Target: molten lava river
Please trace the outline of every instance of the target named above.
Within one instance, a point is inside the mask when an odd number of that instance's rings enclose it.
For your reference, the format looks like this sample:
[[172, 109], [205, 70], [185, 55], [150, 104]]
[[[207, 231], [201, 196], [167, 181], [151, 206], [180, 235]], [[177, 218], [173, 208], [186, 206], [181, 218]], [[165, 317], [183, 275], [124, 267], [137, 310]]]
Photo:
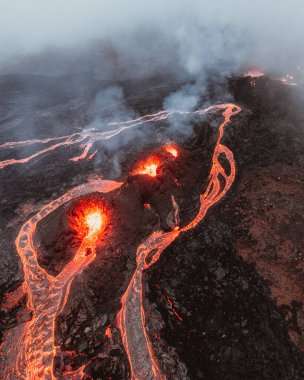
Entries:
[[[3, 358], [0, 370], [2, 378], [14, 380], [23, 379], [56, 379], [54, 371], [54, 359], [56, 354], [60, 352], [60, 347], [55, 345], [55, 320], [67, 302], [71, 283], [76, 275], [82, 272], [84, 268], [94, 261], [97, 238], [102, 234], [108, 222], [106, 212], [98, 205], [87, 207], [75, 221], [76, 227], [79, 231], [82, 241], [74, 257], [57, 276], [50, 275], [38, 264], [38, 252], [33, 241], [38, 222], [63, 205], [75, 198], [93, 192], [107, 193], [119, 188], [123, 183], [106, 180], [84, 183], [72, 189], [58, 198], [43, 206], [37, 214], [33, 216], [22, 225], [15, 242], [17, 251], [22, 263], [24, 274], [24, 282], [18, 290], [27, 294], [28, 307], [31, 312], [31, 319], [7, 331], [4, 337], [1, 349]], [[154, 352], [146, 329], [145, 312], [143, 305], [142, 279], [143, 271], [155, 263], [165, 249], [169, 245], [182, 233], [195, 227], [205, 216], [208, 210], [226, 194], [235, 179], [235, 164], [233, 152], [221, 142], [226, 125], [231, 122], [231, 118], [242, 110], [234, 104], [218, 104], [192, 113], [202, 115], [208, 112], [222, 112], [223, 120], [218, 129], [218, 136], [212, 158], [212, 165], [206, 190], [200, 196], [200, 208], [195, 218], [188, 225], [178, 228], [178, 206], [172, 195], [172, 202], [176, 211], [176, 224], [172, 231], [166, 232], [159, 230], [154, 232], [137, 248], [136, 255], [137, 267], [121, 300], [121, 308], [117, 316], [117, 323], [129, 362], [132, 379], [165, 379], [166, 375], [162, 370]], [[89, 155], [90, 149], [95, 141], [108, 139], [127, 129], [155, 121], [164, 120], [178, 114], [182, 115], [190, 112], [174, 111], [162, 111], [155, 114], [147, 115], [134, 120], [110, 124], [116, 129], [109, 132], [101, 133], [89, 131], [59, 138], [52, 138], [41, 140], [32, 140], [6, 143], [0, 147], [7, 150], [39, 142], [43, 144], [52, 143], [47, 147], [32, 155], [22, 159], [10, 159], [0, 162], [0, 168], [24, 163], [59, 147], [81, 144], [84, 152], [79, 156], [70, 159], [74, 161], [92, 157], [94, 153]], [[147, 162], [136, 167], [131, 174], [157, 176], [158, 158], [151, 157]], [[85, 365], [75, 371], [62, 374], [61, 379], [85, 379], [90, 378], [85, 372]], [[229, 175], [219, 161], [219, 155], [226, 157], [230, 167]], [[178, 154], [178, 149], [172, 145], [165, 148], [175, 158]]]

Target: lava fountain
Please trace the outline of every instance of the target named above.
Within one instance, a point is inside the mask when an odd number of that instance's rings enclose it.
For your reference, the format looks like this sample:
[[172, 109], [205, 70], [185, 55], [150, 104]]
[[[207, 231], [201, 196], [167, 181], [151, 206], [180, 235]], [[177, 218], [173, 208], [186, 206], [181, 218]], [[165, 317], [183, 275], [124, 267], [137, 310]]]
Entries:
[[87, 238], [85, 239], [93, 238], [101, 234], [104, 229], [106, 225], [107, 217], [107, 212], [101, 205], [94, 201], [82, 201], [76, 208], [76, 210], [73, 210], [73, 216], [70, 216], [70, 223], [74, 228], [77, 232], [81, 239]]
[[98, 211], [91, 212], [86, 215], [86, 223], [89, 229], [89, 235], [93, 235], [97, 233], [100, 230], [103, 223], [103, 218], [101, 212], [97, 210]]

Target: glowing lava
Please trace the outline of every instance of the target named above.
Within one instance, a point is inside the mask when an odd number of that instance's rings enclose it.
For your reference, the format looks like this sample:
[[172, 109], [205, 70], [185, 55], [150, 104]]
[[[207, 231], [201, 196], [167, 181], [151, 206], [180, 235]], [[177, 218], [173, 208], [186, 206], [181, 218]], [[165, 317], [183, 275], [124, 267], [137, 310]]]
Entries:
[[[105, 225], [105, 214], [102, 209], [93, 205], [82, 209], [75, 221], [82, 238], [82, 242], [74, 257], [56, 277], [51, 276], [39, 265], [38, 254], [34, 241], [37, 223], [62, 205], [79, 196], [97, 191], [103, 193], [119, 188], [123, 184], [110, 181], [98, 181], [76, 187], [57, 199], [44, 206], [22, 226], [16, 240], [16, 248], [22, 263], [24, 274], [24, 282], [23, 287], [28, 297], [28, 307], [32, 312], [32, 319], [11, 329], [5, 334], [1, 348], [2, 356], [0, 372], [4, 380], [17, 380], [55, 379], [53, 366], [56, 353], [60, 349], [54, 345], [56, 316], [63, 310], [68, 298], [70, 286], [75, 276], [82, 272], [95, 258], [95, 248], [98, 237]], [[117, 319], [123, 342], [129, 361], [131, 370], [131, 378], [139, 380], [150, 379], [159, 380], [165, 378], [154, 352], [146, 327], [146, 319], [143, 304], [143, 286], [142, 281], [143, 271], [155, 263], [166, 248], [182, 233], [196, 226], [205, 216], [210, 207], [224, 197], [235, 179], [235, 165], [233, 153], [229, 148], [222, 144], [222, 139], [226, 125], [231, 122], [231, 117], [236, 115], [241, 111], [240, 107], [230, 103], [216, 105], [192, 112], [193, 115], [202, 115], [208, 112], [221, 111], [224, 119], [219, 127], [218, 138], [213, 154], [209, 182], [204, 193], [200, 195], [200, 208], [195, 218], [187, 225], [181, 228], [176, 225], [171, 232], [155, 231], [139, 246], [136, 252], [137, 266], [128, 287], [121, 300], [122, 306]], [[76, 161], [87, 157], [93, 142], [109, 138], [126, 129], [155, 121], [165, 120], [176, 114], [183, 115], [191, 113], [182, 111], [161, 111], [154, 114], [144, 116], [137, 119], [111, 124], [120, 126], [112, 132], [78, 134], [45, 140], [41, 143], [52, 143], [56, 140], [64, 139], [24, 159], [17, 160], [13, 159], [0, 162], [0, 168], [18, 163], [24, 163], [58, 147], [82, 143], [84, 150], [82, 155], [72, 159]], [[144, 174], [156, 177], [160, 159], [154, 157], [142, 163], [132, 174]], [[73, 372], [64, 374], [59, 378], [77, 380], [83, 378], [84, 366]], [[29, 141], [6, 143], [0, 147], [4, 149], [33, 144], [34, 139]], [[172, 203], [175, 213], [175, 223], [178, 223], [178, 206], [173, 196]], [[222, 166], [223, 157], [225, 157], [227, 165]]]
[[105, 226], [106, 222], [106, 212], [102, 206], [96, 202], [87, 200], [84, 202], [82, 201], [76, 208], [73, 212], [73, 216], [69, 218], [71, 224], [77, 232], [80, 238], [92, 236], [97, 233], [101, 233]]
[[[92, 212], [90, 208], [84, 208], [84, 220], [88, 224], [81, 230], [82, 242], [74, 257], [55, 278], [48, 274], [39, 264], [37, 251], [34, 244], [34, 237], [38, 222], [54, 211], [59, 207], [72, 199], [88, 193], [97, 192], [105, 193], [121, 187], [122, 183], [107, 180], [92, 182], [76, 187], [57, 199], [42, 207], [40, 211], [26, 222], [22, 227], [16, 239], [16, 247], [22, 263], [24, 272], [24, 287], [28, 296], [28, 307], [32, 312], [32, 319], [11, 329], [5, 334], [1, 348], [3, 353], [0, 368], [1, 378], [11, 380], [24, 379], [28, 380], [47, 379], [55, 379], [53, 365], [56, 352], [61, 350], [55, 346], [55, 319], [64, 307], [69, 295], [70, 286], [75, 276], [83, 271], [95, 258], [95, 247], [97, 239], [104, 225], [102, 209], [96, 209]], [[72, 374], [65, 374], [60, 378], [77, 380], [83, 378], [83, 368], [80, 368]], [[81, 218], [75, 218], [76, 225], [80, 226]]]
[[157, 176], [157, 170], [160, 162], [159, 158], [155, 157], [150, 157], [147, 161], [140, 163], [136, 169], [132, 172], [132, 175], [147, 175], [153, 177]]
[[[212, 166], [209, 176], [209, 183], [205, 191], [200, 197], [201, 204], [197, 216], [186, 226], [182, 228], [175, 228], [170, 232], [156, 231], [144, 242], [139, 247], [136, 253], [137, 267], [129, 285], [121, 300], [122, 306], [118, 316], [118, 326], [120, 330], [124, 346], [129, 360], [131, 371], [131, 380], [137, 380], [146, 379], [160, 380], [166, 378], [154, 353], [152, 344], [146, 329], [146, 321], [145, 312], [143, 304], [143, 288], [142, 281], [143, 271], [151, 266], [158, 260], [162, 253], [181, 233], [193, 228], [204, 218], [208, 210], [225, 195], [230, 188], [235, 178], [235, 166], [234, 157], [232, 151], [221, 143], [225, 127], [230, 121], [232, 117], [240, 112], [241, 108], [233, 104], [222, 104], [208, 107], [204, 112], [217, 111], [222, 111], [224, 121], [220, 124], [217, 142], [213, 153]], [[230, 167], [228, 174], [218, 159], [221, 154], [225, 157]], [[172, 201], [178, 217], [178, 207], [176, 202], [173, 197]], [[153, 255], [151, 259], [151, 252]]]
[[90, 212], [86, 217], [86, 222], [90, 232], [88, 233], [91, 235], [97, 232], [98, 232], [101, 227], [102, 223], [102, 215], [100, 211]]
[[[96, 142], [107, 140], [129, 129], [137, 127], [154, 122], [163, 121], [177, 115], [183, 116], [192, 115], [202, 115], [208, 112], [209, 108], [205, 109], [200, 109], [194, 112], [177, 110], [167, 111], [160, 111], [156, 113], [142, 116], [138, 118], [120, 122], [112, 122], [108, 124], [108, 127], [114, 129], [104, 132], [100, 132], [94, 129], [86, 130], [76, 133], [59, 137], [55, 137], [40, 139], [7, 142], [1, 145], [0, 146], [0, 150], [8, 151], [15, 149], [22, 149], [23, 147], [32, 146], [39, 144], [47, 145], [47, 147], [37, 151], [37, 152], [23, 158], [13, 158], [0, 161], [0, 170], [12, 165], [25, 164], [36, 159], [43, 155], [54, 151], [62, 147], [69, 148], [74, 146], [82, 149], [82, 153], [70, 158], [70, 161], [75, 162], [86, 159], [91, 160], [97, 152], [95, 150], [91, 155], [90, 152]], [[152, 170], [153, 174], [156, 171]]]
[[176, 147], [172, 146], [167, 146], [166, 145], [165, 150], [169, 153], [174, 157], [176, 158], [178, 155], [178, 151]]
[[264, 73], [261, 71], [257, 69], [253, 69], [248, 71], [244, 74], [244, 77], [258, 78], [259, 77], [264, 76]]

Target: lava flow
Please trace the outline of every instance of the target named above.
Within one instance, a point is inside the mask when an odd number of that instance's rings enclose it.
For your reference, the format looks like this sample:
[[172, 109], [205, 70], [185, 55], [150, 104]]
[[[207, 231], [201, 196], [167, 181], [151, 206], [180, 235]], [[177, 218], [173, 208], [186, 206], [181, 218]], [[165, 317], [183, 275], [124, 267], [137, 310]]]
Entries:
[[[143, 296], [142, 281], [143, 271], [155, 263], [159, 258], [164, 249], [170, 245], [181, 233], [195, 227], [205, 216], [210, 207], [220, 200], [227, 192], [230, 188], [235, 178], [235, 166], [234, 157], [232, 151], [221, 143], [225, 127], [230, 121], [232, 117], [240, 112], [241, 108], [233, 104], [223, 104], [209, 107], [208, 111], [215, 110], [223, 110], [224, 121], [219, 128], [219, 133], [212, 160], [212, 167], [209, 176], [209, 183], [205, 191], [200, 197], [201, 205], [197, 215], [188, 225], [182, 228], [175, 228], [170, 232], [156, 231], [144, 242], [139, 247], [136, 253], [137, 267], [128, 288], [122, 298], [122, 307], [118, 316], [118, 326], [121, 332], [124, 346], [129, 360], [131, 371], [131, 378], [135, 380], [148, 379], [164, 379], [167, 377], [162, 372], [153, 350], [152, 344], [147, 333], [145, 325], [145, 313], [143, 305]], [[219, 160], [219, 155], [224, 155], [230, 165], [230, 171], [228, 175]], [[151, 252], [153, 252], [153, 257], [150, 259]]]
[[[22, 263], [24, 272], [24, 288], [28, 297], [28, 307], [32, 312], [32, 319], [9, 330], [5, 335], [1, 348], [4, 355], [0, 368], [3, 378], [11, 380], [24, 379], [34, 380], [39, 379], [55, 379], [53, 366], [57, 348], [54, 343], [56, 317], [63, 309], [68, 299], [70, 286], [75, 276], [80, 273], [94, 260], [96, 241], [106, 223], [106, 215], [101, 206], [93, 205], [81, 211], [74, 221], [77, 230], [82, 238], [82, 242], [74, 257], [55, 278], [49, 274], [38, 264], [38, 254], [33, 241], [38, 222], [67, 202], [76, 197], [97, 191], [103, 193], [119, 188], [122, 184], [112, 181], [96, 181], [74, 188], [59, 198], [42, 207], [40, 211], [23, 225], [16, 239], [16, 247]], [[218, 139], [213, 153], [212, 166], [209, 177], [209, 183], [204, 193], [200, 196], [201, 204], [197, 215], [189, 224], [182, 228], [178, 228], [178, 206], [172, 195], [172, 203], [174, 207], [176, 225], [171, 232], [155, 231], [138, 247], [136, 254], [137, 266], [129, 285], [121, 300], [122, 306], [117, 319], [123, 343], [129, 360], [132, 380], [165, 379], [158, 361], [154, 353], [152, 344], [146, 329], [142, 282], [143, 271], [155, 263], [159, 258], [164, 249], [182, 233], [194, 227], [203, 219], [210, 207], [220, 200], [230, 188], [235, 178], [235, 163], [232, 151], [221, 143], [225, 126], [230, 122], [231, 118], [242, 110], [234, 104], [221, 104], [192, 112], [197, 115], [213, 111], [222, 111], [224, 120], [219, 127]], [[119, 123], [120, 127], [116, 131], [154, 121], [164, 120], [175, 114], [189, 114], [189, 112], [175, 111], [161, 111], [155, 114], [143, 116], [137, 119]], [[132, 174], [146, 174], [157, 177], [157, 168], [161, 160], [153, 157], [135, 170]], [[82, 379], [84, 366], [73, 373], [62, 374], [62, 379]], [[220, 155], [226, 157], [230, 167], [228, 174], [218, 159]], [[72, 141], [69, 136], [62, 145], [67, 141], [70, 145], [80, 140]], [[175, 158], [178, 150], [167, 150]], [[15, 163], [4, 161], [2, 167]], [[100, 138], [100, 134], [94, 137], [95, 141]], [[86, 145], [85, 154], [89, 151], [87, 147], [92, 145]], [[90, 144], [91, 144], [93, 138], [90, 134]], [[25, 145], [29, 142], [20, 142]], [[30, 157], [23, 162], [29, 161]]]
[[[111, 122], [107, 126], [114, 129], [104, 132], [100, 132], [96, 129], [92, 129], [59, 137], [54, 137], [42, 139], [36, 139], [20, 141], [7, 142], [1, 145], [0, 144], [0, 149], [5, 151], [15, 149], [19, 149], [23, 147], [30, 146], [37, 144], [51, 145], [25, 157], [16, 159], [14, 158], [0, 161], [0, 170], [12, 165], [21, 164], [25, 164], [45, 154], [47, 154], [61, 147], [79, 146], [83, 150], [81, 154], [70, 158], [70, 161], [75, 162], [86, 159], [92, 159], [96, 153], [96, 150], [90, 155], [90, 151], [95, 143], [99, 141], [108, 140], [112, 138], [126, 130], [153, 122], [164, 121], [176, 115], [203, 115], [213, 107], [204, 109], [200, 109], [194, 112], [177, 110], [167, 111], [160, 111], [156, 113], [143, 116], [138, 118], [120, 122]], [[171, 154], [175, 155], [176, 154], [171, 148]]]
[[[2, 348], [4, 355], [4, 362], [1, 371], [3, 378], [12, 380], [23, 379], [33, 380], [40, 379], [55, 379], [53, 365], [56, 349], [54, 342], [55, 334], [55, 318], [63, 308], [68, 298], [70, 285], [74, 277], [93, 261], [95, 257], [95, 247], [97, 239], [105, 225], [105, 215], [102, 208], [96, 206], [81, 210], [80, 217], [75, 219], [75, 225], [79, 226], [78, 233], [83, 237], [82, 242], [74, 257], [56, 277], [49, 275], [38, 263], [38, 254], [33, 241], [38, 222], [62, 205], [76, 197], [96, 191], [103, 193], [109, 192], [121, 186], [121, 184], [113, 181], [98, 181], [76, 187], [57, 199], [45, 206], [34, 216], [23, 225], [16, 239], [16, 247], [22, 262], [24, 273], [24, 283], [28, 298], [28, 306], [32, 313], [32, 319], [11, 329], [4, 337]], [[82, 379], [82, 368], [81, 368], [71, 375], [67, 374], [64, 378]]]

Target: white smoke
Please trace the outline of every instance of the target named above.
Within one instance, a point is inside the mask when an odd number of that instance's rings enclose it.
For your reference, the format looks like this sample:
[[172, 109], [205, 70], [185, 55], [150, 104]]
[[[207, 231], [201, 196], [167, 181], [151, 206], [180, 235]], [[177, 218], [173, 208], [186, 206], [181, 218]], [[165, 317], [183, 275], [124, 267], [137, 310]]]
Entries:
[[[87, 112], [88, 114], [89, 122], [87, 128], [90, 129], [95, 129], [99, 131], [99, 132], [103, 132], [109, 129], [109, 125], [112, 121], [118, 122], [133, 119], [138, 115], [126, 105], [123, 90], [120, 86], [110, 86], [100, 91], [96, 96], [93, 102], [90, 106]], [[114, 129], [112, 127], [110, 129]]]

